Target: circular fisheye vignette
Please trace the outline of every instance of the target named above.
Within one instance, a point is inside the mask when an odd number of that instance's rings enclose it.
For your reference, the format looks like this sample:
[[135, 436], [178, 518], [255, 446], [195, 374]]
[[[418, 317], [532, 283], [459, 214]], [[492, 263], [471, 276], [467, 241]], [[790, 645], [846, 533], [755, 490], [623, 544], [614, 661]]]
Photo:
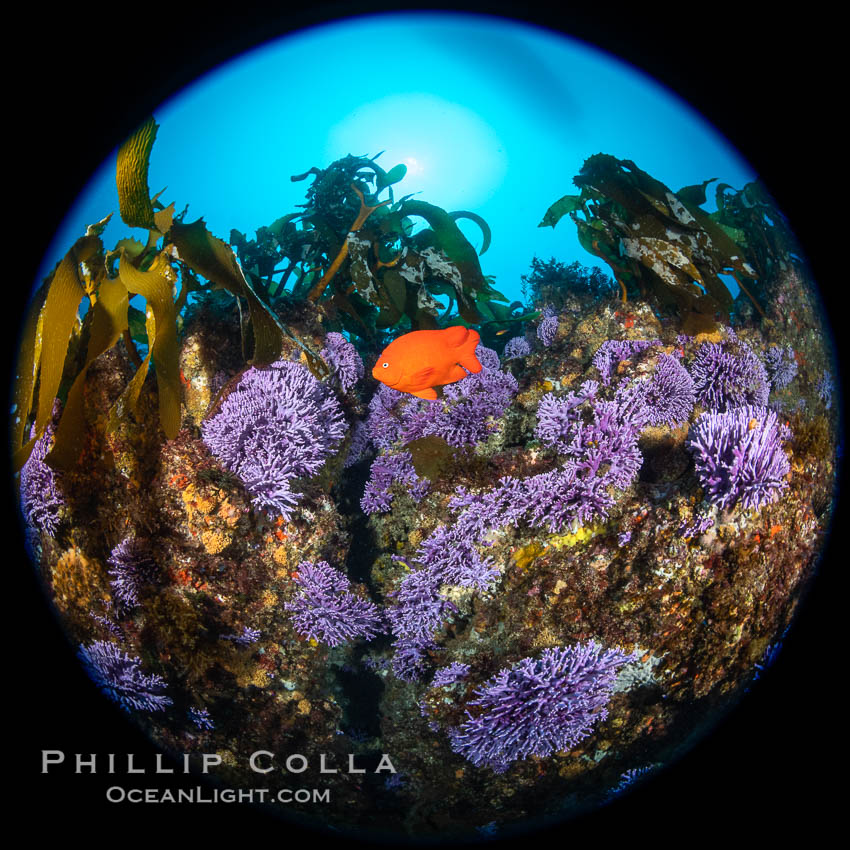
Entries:
[[[709, 726], [772, 659], [816, 559], [832, 502], [837, 422], [829, 340], [808, 268], [784, 218], [759, 181], [716, 186], [714, 163], [671, 188], [662, 163], [612, 146], [591, 120], [570, 129], [588, 144], [563, 188], [539, 180], [540, 206], [518, 224], [510, 172], [517, 145], [483, 94], [475, 102], [506, 167], [475, 209], [465, 209], [462, 180], [406, 189], [424, 155], [400, 149], [392, 159], [339, 151], [293, 164], [286, 179], [299, 196], [239, 228], [188, 214], [192, 185], [158, 196], [149, 190], [167, 119], [145, 121], [115, 156], [115, 222], [91, 216], [35, 295], [22, 339], [13, 416], [14, 454], [28, 539], [57, 611], [93, 681], [153, 737], [178, 752], [222, 751], [221, 779], [245, 789], [304, 777], [331, 800], [293, 800], [287, 811], [342, 829], [421, 837], [495, 834], [529, 826], [528, 810], [563, 819], [593, 809], [680, 753], [685, 737], [668, 732], [690, 717], [689, 735]], [[183, 92], [163, 109], [175, 121], [182, 100], [202, 99], [201, 89]], [[525, 244], [523, 268], [515, 275], [504, 258]], [[257, 752], [269, 752], [276, 771], [255, 771]], [[131, 235], [105, 241], [118, 217]], [[653, 91], [659, 110], [684, 110]]]

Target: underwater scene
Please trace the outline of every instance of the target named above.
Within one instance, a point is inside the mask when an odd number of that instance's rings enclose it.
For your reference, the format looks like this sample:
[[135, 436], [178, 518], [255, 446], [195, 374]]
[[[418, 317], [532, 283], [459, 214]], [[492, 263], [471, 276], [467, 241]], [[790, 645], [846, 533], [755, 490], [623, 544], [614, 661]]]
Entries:
[[[46, 252], [20, 331], [10, 395], [10, 451], [22, 536], [45, 595], [92, 684], [167, 757], [191, 765], [211, 788], [263, 792], [250, 801], [305, 828], [379, 841], [467, 841], [523, 835], [600, 810], [664, 773], [743, 700], [776, 659], [819, 563], [833, 518], [842, 440], [839, 378], [833, 339], [812, 270], [787, 218], [753, 167], [689, 106], [636, 70], [565, 36], [494, 17], [370, 17], [314, 29], [249, 52], [175, 95], [139, 125], [92, 177]], [[233, 128], [211, 104], [231, 101], [238, 88], [273, 115], [280, 79], [315, 54], [334, 56], [343, 68], [361, 44], [390, 40], [403, 28], [411, 62], [407, 79], [376, 75], [353, 88], [331, 75], [285, 97], [304, 125], [297, 135], [276, 124], [252, 134], [251, 100], [241, 102], [246, 125]]]

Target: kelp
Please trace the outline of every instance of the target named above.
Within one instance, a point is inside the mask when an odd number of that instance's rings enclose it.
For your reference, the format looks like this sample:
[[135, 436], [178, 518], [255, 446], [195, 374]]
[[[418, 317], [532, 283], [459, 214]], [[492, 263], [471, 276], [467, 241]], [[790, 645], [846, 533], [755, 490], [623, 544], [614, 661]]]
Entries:
[[13, 420], [10, 428], [11, 444], [14, 470], [20, 469], [31, 451], [34, 439], [22, 446], [27, 424], [27, 414], [31, 409], [41, 356], [41, 350], [43, 339], [43, 305], [48, 289], [43, 286], [38, 290], [28, 310], [21, 339], [15, 384], [13, 390]]
[[82, 450], [85, 431], [84, 402], [84, 381], [90, 365], [98, 356], [114, 346], [128, 325], [127, 317], [129, 302], [127, 289], [118, 280], [105, 280], [99, 286], [97, 299], [92, 308], [92, 318], [87, 352], [84, 364], [69, 390], [60, 421], [56, 431], [54, 446], [50, 454], [52, 465], [60, 470], [72, 467]]
[[147, 181], [150, 157], [158, 127], [152, 115], [124, 142], [118, 150], [116, 172], [116, 181], [118, 193], [120, 214], [123, 221], [130, 226], [151, 229], [155, 228], [154, 212]]
[[[234, 230], [230, 238], [252, 284], [270, 301], [280, 297], [291, 278], [294, 298], [308, 298], [327, 314], [329, 328], [336, 326], [364, 339], [372, 339], [376, 333], [403, 325], [414, 329], [436, 327], [447, 322], [455, 307], [464, 321], [473, 325], [505, 313], [494, 301], [502, 300], [486, 282], [475, 250], [456, 223], [461, 219], [472, 220], [482, 230], [482, 255], [492, 241], [489, 227], [482, 217], [469, 210], [449, 211], [408, 195], [396, 200], [392, 189], [407, 173], [402, 163], [386, 172], [372, 159], [348, 155], [324, 169], [315, 167], [291, 178], [294, 182], [313, 177], [302, 213], [289, 213], [257, 231], [257, 239], [251, 240]], [[415, 233], [414, 219], [422, 218], [427, 226]], [[448, 309], [436, 299], [441, 296], [449, 296]]]
[[187, 225], [177, 222], [171, 226], [170, 236], [181, 260], [196, 272], [210, 281], [216, 286], [224, 289], [236, 296], [246, 298], [254, 334], [255, 346], [252, 361], [252, 365], [265, 365], [274, 361], [280, 354], [284, 330], [276, 318], [256, 294], [244, 274], [232, 250], [227, 244], [210, 234], [202, 220]]
[[[79, 238], [59, 263], [43, 288], [44, 300], [35, 323], [35, 336], [32, 342], [25, 340], [22, 350], [25, 359], [19, 362], [19, 380], [23, 381], [20, 391], [16, 391], [16, 405], [19, 398], [23, 405], [15, 409], [15, 416], [19, 417], [13, 433], [13, 466], [16, 471], [25, 463], [36, 441], [42, 436], [51, 416], [55, 399], [59, 392], [70, 342], [77, 322], [77, 313], [81, 300], [86, 297], [80, 266], [88, 263], [103, 249], [99, 237], [89, 231], [85, 236]], [[36, 380], [38, 388], [32, 437], [21, 447], [20, 442], [31, 413], [34, 395], [32, 390]], [[32, 315], [27, 324], [27, 333], [33, 329]]]
[[801, 258], [801, 249], [783, 214], [761, 181], [757, 179], [737, 191], [727, 184], [719, 183], [715, 190], [716, 212], [711, 214], [711, 219], [738, 244], [746, 247], [750, 264], [754, 267], [759, 280], [768, 280]]
[[152, 327], [148, 326], [149, 356], [156, 368], [160, 422], [167, 439], [174, 439], [180, 427], [180, 404], [181, 396], [179, 374], [179, 348], [176, 323], [177, 316], [171, 290], [177, 277], [166, 256], [160, 253], [148, 271], [142, 272], [126, 261], [120, 264], [119, 279], [129, 293], [144, 297], [153, 315]]
[[744, 292], [750, 294], [744, 281], [754, 281], [757, 276], [744, 230], [730, 221], [740, 222], [728, 209], [726, 217], [709, 214], [700, 207], [705, 203], [705, 190], [712, 180], [674, 192], [631, 162], [602, 153], [588, 158], [574, 181], [581, 194], [564, 196], [548, 208], [539, 226], [555, 226], [566, 214], [575, 222], [582, 247], [608, 263], [625, 296], [627, 289], [653, 299], [660, 308], [672, 308], [680, 314], [685, 330], [709, 330], [718, 316], [727, 322], [733, 299], [720, 275], [733, 274]]
[[[101, 238], [110, 216], [88, 228], [37, 291], [29, 311], [22, 336], [15, 391], [11, 433], [14, 468], [19, 471], [50, 420], [57, 396], [64, 401], [47, 464], [65, 470], [78, 461], [84, 445], [86, 422], [84, 396], [86, 374], [95, 359], [123, 339], [136, 371], [104, 418], [106, 433], [115, 433], [126, 416], [137, 417], [140, 396], [152, 363], [156, 379], [160, 424], [166, 439], [174, 439], [181, 425], [181, 395], [178, 335], [181, 311], [190, 292], [219, 288], [248, 303], [254, 340], [252, 364], [261, 366], [279, 358], [285, 334], [300, 345], [310, 368], [319, 373], [328, 369], [315, 352], [286, 328], [250, 286], [230, 246], [208, 232], [202, 220], [186, 225], [172, 204], [166, 207], [150, 196], [147, 183], [150, 156], [158, 127], [149, 117], [118, 150], [116, 177], [120, 214], [126, 225], [148, 229], [146, 240], [124, 239], [106, 253]], [[145, 299], [144, 311], [130, 304], [133, 295]], [[134, 344], [147, 345], [147, 355], [142, 361]], [[77, 354], [77, 339], [87, 346]]]

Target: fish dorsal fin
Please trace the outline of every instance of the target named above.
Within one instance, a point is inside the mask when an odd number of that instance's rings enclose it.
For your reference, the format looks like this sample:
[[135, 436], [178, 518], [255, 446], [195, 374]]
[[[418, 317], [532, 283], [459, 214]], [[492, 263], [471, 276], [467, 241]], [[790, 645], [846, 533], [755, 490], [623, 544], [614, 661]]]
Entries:
[[465, 343], [469, 334], [469, 329], [463, 326], [460, 325], [447, 328], [444, 332], [444, 337], [446, 344], [452, 347], [460, 347]]
[[433, 366], [426, 366], [408, 375], [405, 382], [413, 386], [421, 385], [424, 386], [430, 386], [429, 382], [436, 372]]

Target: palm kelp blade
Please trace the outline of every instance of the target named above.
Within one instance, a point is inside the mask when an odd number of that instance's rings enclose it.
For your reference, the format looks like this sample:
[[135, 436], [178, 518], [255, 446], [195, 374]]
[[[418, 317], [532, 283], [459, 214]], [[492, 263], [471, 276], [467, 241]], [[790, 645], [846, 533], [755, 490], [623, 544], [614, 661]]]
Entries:
[[148, 185], [148, 176], [149, 160], [158, 127], [153, 117], [149, 117], [120, 147], [117, 156], [116, 181], [121, 219], [130, 226], [155, 230], [156, 226]]
[[244, 297], [248, 302], [255, 343], [251, 364], [257, 366], [265, 365], [277, 359], [282, 349], [282, 333], [277, 321], [258, 297], [247, 281], [231, 248], [208, 232], [203, 219], [190, 224], [173, 223], [169, 236], [178, 250], [179, 258], [199, 274], [237, 296]]

